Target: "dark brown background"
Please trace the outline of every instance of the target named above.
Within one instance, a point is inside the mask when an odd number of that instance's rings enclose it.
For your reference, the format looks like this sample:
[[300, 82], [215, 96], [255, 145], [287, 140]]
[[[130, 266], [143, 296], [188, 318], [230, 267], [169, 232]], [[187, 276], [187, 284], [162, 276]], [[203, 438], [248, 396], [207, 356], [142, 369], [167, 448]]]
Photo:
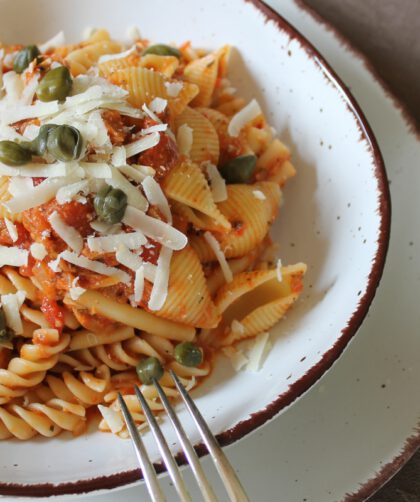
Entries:
[[[302, 3], [310, 7], [343, 34], [353, 46], [365, 54], [378, 73], [404, 105], [420, 127], [420, 0], [303, 0]], [[370, 502], [420, 502], [420, 450], [413, 458], [389, 483], [370, 499]]]

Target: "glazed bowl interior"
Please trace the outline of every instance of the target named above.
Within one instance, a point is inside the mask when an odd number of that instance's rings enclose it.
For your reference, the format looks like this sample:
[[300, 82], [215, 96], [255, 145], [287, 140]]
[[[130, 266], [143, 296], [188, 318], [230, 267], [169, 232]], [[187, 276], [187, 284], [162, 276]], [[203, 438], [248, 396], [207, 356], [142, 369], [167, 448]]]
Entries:
[[[87, 26], [106, 27], [115, 38], [124, 38], [128, 26], [137, 25], [144, 37], [160, 42], [182, 42], [190, 39], [194, 45], [212, 49], [228, 43], [238, 48], [231, 60], [231, 78], [239, 93], [247, 98], [257, 98], [271, 123], [291, 149], [298, 176], [284, 188], [285, 203], [271, 235], [279, 245], [279, 254], [284, 264], [302, 261], [309, 265], [303, 297], [284, 320], [271, 330], [273, 348], [259, 373], [235, 372], [227, 360], [219, 358], [210, 377], [192, 394], [214, 432], [220, 433], [223, 444], [239, 439], [283, 409], [312, 385], [340, 354], [364, 317], [380, 277], [387, 245], [389, 217], [385, 174], [375, 142], [356, 105], [310, 46], [282, 21], [268, 21], [259, 4], [237, 0], [208, 2], [193, 0], [165, 1], [121, 0], [117, 3], [107, 0], [73, 0], [69, 2], [49, 0], [2, 0], [1, 5], [0, 28], [3, 42], [35, 43], [44, 41], [63, 29], [69, 42], [78, 40]], [[15, 484], [8, 492], [30, 494], [42, 489], [44, 493], [73, 492], [120, 485], [137, 479], [136, 462], [130, 442], [92, 430], [89, 434], [76, 438], [63, 434], [54, 439], [39, 438], [26, 442], [11, 440], [2, 448], [0, 481], [4, 491], [7, 483]], [[185, 411], [180, 408], [180, 417], [194, 443], [199, 443], [199, 437]], [[165, 420], [163, 426], [175, 451], [179, 450], [177, 439]], [[150, 435], [146, 434], [145, 439], [152, 458], [159, 457]], [[45, 485], [28, 488], [22, 485]]]

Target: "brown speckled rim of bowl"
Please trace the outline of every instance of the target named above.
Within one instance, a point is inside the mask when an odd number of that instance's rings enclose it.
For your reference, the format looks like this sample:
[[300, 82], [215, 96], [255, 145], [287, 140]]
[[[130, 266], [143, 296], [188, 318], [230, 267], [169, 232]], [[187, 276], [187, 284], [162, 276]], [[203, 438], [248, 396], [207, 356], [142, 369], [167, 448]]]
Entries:
[[[291, 39], [298, 41], [311, 58], [315, 60], [325, 76], [339, 91], [349, 110], [354, 116], [360, 130], [361, 139], [369, 146], [374, 161], [378, 195], [378, 213], [381, 219], [378, 234], [378, 247], [368, 279], [366, 291], [334, 346], [323, 355], [322, 359], [297, 381], [291, 385], [287, 391], [279, 396], [265, 408], [253, 414], [247, 419], [240, 422], [230, 429], [218, 434], [217, 439], [222, 446], [232, 444], [271, 419], [305, 392], [328, 370], [341, 354], [358, 329], [366, 315], [380, 281], [384, 266], [388, 247], [390, 231], [391, 207], [388, 183], [383, 159], [374, 135], [361, 109], [347, 87], [313, 45], [297, 30], [293, 27], [279, 14], [259, 0], [243, 0], [253, 4], [258, 11], [263, 14], [267, 22], [272, 21], [280, 31], [286, 32]], [[74, 494], [81, 494], [97, 490], [111, 489], [137, 482], [141, 475], [139, 468], [111, 475], [58, 484], [48, 483], [36, 484], [0, 483], [0, 495], [41, 497]], [[208, 452], [202, 443], [196, 446], [199, 456], [204, 455]], [[185, 458], [180, 453], [177, 457], [179, 464], [185, 464]], [[165, 470], [161, 463], [156, 466], [158, 473]]]

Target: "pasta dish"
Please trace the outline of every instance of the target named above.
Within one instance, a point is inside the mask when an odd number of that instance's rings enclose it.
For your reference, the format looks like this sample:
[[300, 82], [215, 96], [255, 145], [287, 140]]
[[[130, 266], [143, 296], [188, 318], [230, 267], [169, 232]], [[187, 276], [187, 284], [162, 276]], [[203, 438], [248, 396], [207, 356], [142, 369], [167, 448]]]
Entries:
[[282, 202], [281, 188], [295, 173], [288, 148], [275, 136], [255, 98], [248, 102], [237, 95], [228, 78], [229, 45], [212, 52], [194, 48], [189, 41], [180, 46], [152, 43], [133, 32], [129, 43], [116, 42], [105, 30], [97, 29], [78, 44], [67, 44], [62, 33], [39, 45], [2, 45], [0, 50], [2, 86], [0, 108], [0, 438], [29, 439], [36, 435], [52, 437], [66, 430], [78, 435], [85, 431], [93, 410], [100, 410], [99, 429], [127, 437], [117, 398], [120, 392], [140, 428], [145, 419], [132, 387], [139, 384], [153, 411], [163, 410], [152, 380], [158, 380], [169, 397], [177, 396], [168, 370], [173, 370], [190, 390], [210, 373], [214, 356], [221, 353], [230, 358], [235, 367], [257, 369], [270, 343], [268, 333], [300, 296], [306, 266], [301, 263], [283, 266], [268, 233]]

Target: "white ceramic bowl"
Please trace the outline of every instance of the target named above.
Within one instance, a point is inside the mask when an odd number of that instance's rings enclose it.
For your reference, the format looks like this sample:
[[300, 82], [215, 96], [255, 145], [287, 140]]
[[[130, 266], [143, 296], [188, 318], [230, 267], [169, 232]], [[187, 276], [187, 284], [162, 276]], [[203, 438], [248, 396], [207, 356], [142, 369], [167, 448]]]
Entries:
[[[305, 39], [277, 15], [258, 1], [230, 0], [179, 0], [175, 2], [136, 0], [73, 0], [69, 2], [49, 0], [3, 0], [1, 4], [0, 29], [3, 41], [30, 43], [46, 40], [62, 28], [70, 39], [78, 40], [87, 25], [109, 28], [114, 37], [123, 37], [128, 26], [136, 24], [146, 38], [163, 42], [192, 40], [195, 45], [212, 48], [228, 42], [240, 50], [232, 59], [231, 72], [233, 83], [245, 97], [258, 99], [271, 122], [291, 148], [298, 175], [285, 189], [286, 204], [273, 231], [273, 238], [280, 243], [283, 263], [305, 261], [309, 266], [303, 298], [285, 319], [272, 330], [274, 346], [260, 373], [235, 373], [226, 360], [218, 360], [212, 376], [193, 394], [199, 407], [222, 443], [227, 444], [239, 439], [277, 414], [309, 388], [336, 360], [363, 320], [381, 276], [389, 237], [390, 206], [386, 176], [378, 146], [361, 111], [349, 92], [323, 59]], [[37, 439], [23, 443], [13, 439], [1, 445], [0, 494], [29, 495], [75, 493], [119, 486], [136, 481], [138, 477], [137, 466], [130, 442], [93, 431], [87, 435], [74, 439], [64, 434], [54, 439]], [[198, 434], [182, 411], [181, 416], [194, 443], [200, 443]], [[178, 448], [176, 437], [166, 422], [163, 427], [176, 452]], [[156, 460], [158, 456], [153, 440], [146, 434], [147, 447]]]

